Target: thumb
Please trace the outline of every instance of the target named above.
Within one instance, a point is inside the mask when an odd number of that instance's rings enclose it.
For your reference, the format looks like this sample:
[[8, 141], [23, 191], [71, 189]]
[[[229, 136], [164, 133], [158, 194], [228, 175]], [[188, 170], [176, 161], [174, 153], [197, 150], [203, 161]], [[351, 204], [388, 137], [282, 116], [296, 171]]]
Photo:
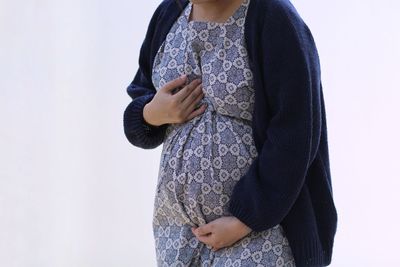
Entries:
[[179, 77], [171, 81], [170, 81], [163, 86], [161, 90], [163, 90], [167, 92], [171, 91], [178, 87], [185, 85], [187, 80], [187, 76], [185, 75], [183, 75]]

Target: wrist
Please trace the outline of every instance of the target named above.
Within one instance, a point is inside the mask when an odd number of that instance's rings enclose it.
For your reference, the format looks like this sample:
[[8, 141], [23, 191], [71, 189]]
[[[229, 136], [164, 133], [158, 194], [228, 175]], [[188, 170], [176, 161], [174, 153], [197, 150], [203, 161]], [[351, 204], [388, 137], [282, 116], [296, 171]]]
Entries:
[[149, 116], [149, 109], [151, 102], [151, 101], [146, 104], [145, 105], [143, 109], [143, 119], [145, 123], [151, 126], [156, 127], [160, 126], [160, 125], [154, 122], [150, 119], [148, 118], [152, 116]]
[[234, 217], [236, 220], [241, 230], [245, 233], [249, 233], [253, 230], [252, 229], [236, 217]]

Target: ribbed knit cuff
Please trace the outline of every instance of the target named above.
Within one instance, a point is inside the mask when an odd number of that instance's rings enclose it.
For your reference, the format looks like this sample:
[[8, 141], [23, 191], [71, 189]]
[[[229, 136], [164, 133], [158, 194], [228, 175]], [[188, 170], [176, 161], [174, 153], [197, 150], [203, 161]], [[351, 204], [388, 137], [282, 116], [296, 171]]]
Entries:
[[[300, 233], [298, 233], [297, 237], [290, 235], [289, 243], [296, 263], [296, 267], [320, 267], [327, 266], [331, 263], [332, 253], [332, 249], [328, 250], [322, 248], [320, 241], [317, 235], [313, 236], [305, 236]], [[297, 240], [296, 243], [290, 241], [291, 240]], [[327, 247], [332, 247], [331, 245]]]
[[160, 145], [163, 141], [168, 124], [164, 124], [159, 126], [154, 126], [149, 124], [144, 120], [143, 113], [144, 106], [151, 101], [155, 94], [151, 94], [135, 98], [127, 107], [124, 113], [124, 131], [127, 138], [134, 146], [140, 147], [145, 149], [149, 149], [154, 148]]
[[268, 226], [263, 225], [258, 221], [254, 218], [252, 217], [250, 212], [246, 211], [244, 207], [242, 207], [242, 203], [238, 201], [234, 198], [231, 198], [229, 204], [229, 212], [253, 230], [253, 231], [258, 232], [262, 231], [269, 228]]
[[[296, 267], [320, 267], [327, 266], [331, 263], [332, 249], [329, 250], [322, 248], [320, 240], [316, 232], [314, 235], [306, 236], [301, 232], [297, 233], [286, 233], [296, 264]], [[229, 205], [229, 210], [232, 215], [236, 217], [254, 231], [258, 232], [266, 230], [280, 223], [272, 220], [268, 224], [257, 219], [252, 216], [250, 211], [246, 209], [245, 204], [241, 201], [237, 201], [236, 198], [231, 198]], [[332, 248], [333, 244], [326, 244], [325, 248]]]

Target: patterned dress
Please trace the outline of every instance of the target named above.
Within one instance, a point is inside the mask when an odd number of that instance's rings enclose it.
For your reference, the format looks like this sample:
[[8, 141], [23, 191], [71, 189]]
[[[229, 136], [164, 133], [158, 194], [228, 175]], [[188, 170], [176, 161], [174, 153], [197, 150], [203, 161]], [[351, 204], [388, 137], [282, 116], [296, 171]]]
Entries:
[[249, 0], [245, 0], [229, 19], [223, 23], [200, 21], [189, 21], [192, 5], [190, 1], [168, 33], [155, 58], [151, 80], [158, 91], [168, 82], [186, 73], [190, 82], [198, 77], [202, 79], [204, 97], [199, 104], [207, 102], [207, 108], [203, 113], [184, 123], [173, 123], [168, 126], [162, 149], [154, 206], [153, 228], [158, 266], [247, 266], [295, 266], [290, 246], [281, 225], [277, 225], [261, 232], [252, 232], [231, 246], [213, 252], [211, 247], [199, 241], [191, 231], [191, 227], [204, 224], [223, 216], [232, 216], [228, 210], [228, 203], [235, 183], [244, 175], [257, 154], [252, 135], [251, 119], [254, 102], [253, 76], [248, 64], [248, 56], [244, 39], [244, 24]]

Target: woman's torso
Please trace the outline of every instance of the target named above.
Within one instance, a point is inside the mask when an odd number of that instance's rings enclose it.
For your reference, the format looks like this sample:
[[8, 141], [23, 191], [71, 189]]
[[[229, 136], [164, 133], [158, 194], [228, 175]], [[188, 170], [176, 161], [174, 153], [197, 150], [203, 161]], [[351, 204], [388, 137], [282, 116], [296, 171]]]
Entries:
[[197, 78], [202, 78], [204, 97], [200, 103], [208, 102], [205, 112], [184, 123], [173, 123], [168, 126], [161, 156], [158, 191], [165, 196], [163, 201], [169, 205], [171, 214], [178, 218], [176, 222], [198, 225], [229, 214], [227, 204], [234, 185], [244, 174], [257, 154], [253, 139], [251, 124], [254, 100], [253, 76], [248, 63], [248, 56], [244, 38], [244, 24], [249, 1], [245, 0], [230, 18], [224, 23], [218, 23], [188, 20], [192, 5], [191, 1], [172, 27], [154, 60], [152, 80], [157, 91], [168, 82], [184, 74], [188, 75], [188, 83]]

